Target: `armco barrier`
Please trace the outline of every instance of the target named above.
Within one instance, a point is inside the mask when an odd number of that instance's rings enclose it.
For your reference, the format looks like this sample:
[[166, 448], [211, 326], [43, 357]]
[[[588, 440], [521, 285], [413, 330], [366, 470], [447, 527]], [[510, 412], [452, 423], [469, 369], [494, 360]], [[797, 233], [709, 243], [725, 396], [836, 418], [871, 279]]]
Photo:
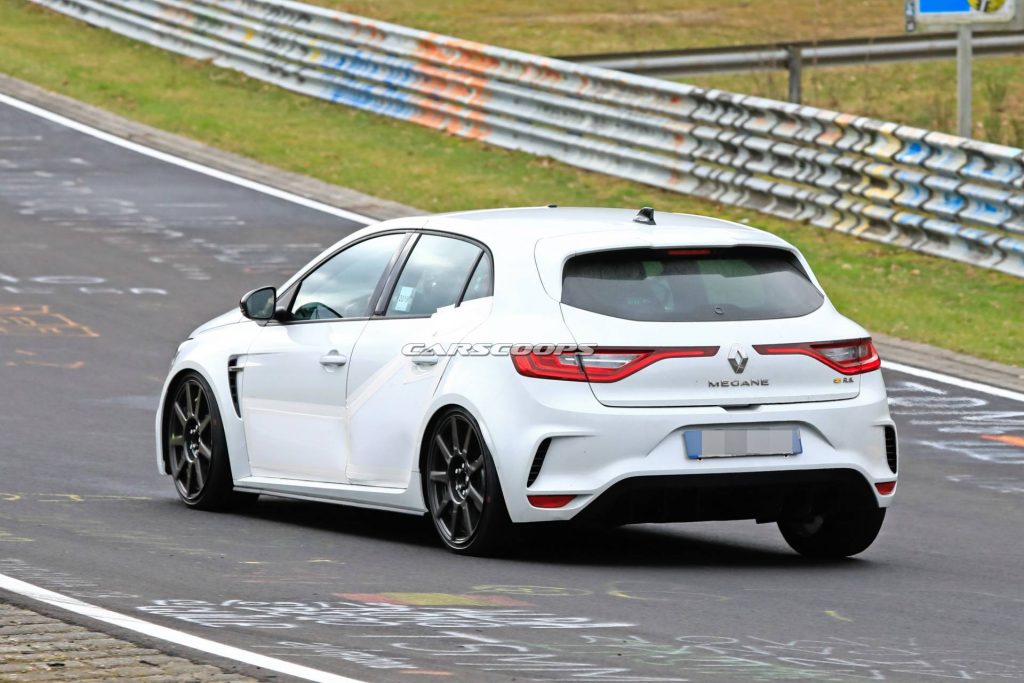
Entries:
[[573, 165], [882, 242], [1024, 276], [1024, 151], [847, 114], [669, 82], [516, 52], [284, 0], [32, 0], [38, 4], [156, 46], [217, 64], [298, 92], [513, 149], [552, 157]]

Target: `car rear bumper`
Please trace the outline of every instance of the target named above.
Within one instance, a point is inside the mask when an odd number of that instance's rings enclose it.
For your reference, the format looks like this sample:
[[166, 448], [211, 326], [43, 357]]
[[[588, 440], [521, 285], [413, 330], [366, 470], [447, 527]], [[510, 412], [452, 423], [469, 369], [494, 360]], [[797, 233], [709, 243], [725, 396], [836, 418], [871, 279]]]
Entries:
[[[659, 482], [651, 496], [665, 498], [664, 491], [670, 491], [667, 520], [767, 518], [777, 513], [770, 490], [776, 480], [782, 488], [839, 476], [846, 482], [853, 481], [875, 507], [887, 507], [895, 495], [878, 492], [874, 485], [898, 479], [887, 457], [886, 427], [894, 429], [880, 372], [864, 374], [859, 396], [847, 400], [763, 405], [740, 409], [719, 407], [627, 408], [603, 406], [595, 400], [586, 384], [519, 378], [504, 391], [478, 395], [469, 407], [478, 418], [495, 459], [510, 517], [515, 522], [561, 521], [600, 514], [589, 507], [642, 502], [644, 493], [625, 495], [623, 491], [644, 490], [651, 481]], [[761, 428], [766, 426], [797, 428], [803, 446], [800, 454], [688, 459], [683, 433], [695, 429]], [[574, 496], [563, 507], [545, 508], [530, 503], [530, 496]], [[766, 504], [747, 507], [737, 502], [709, 503], [715, 498], [752, 496]], [[754, 490], [743, 488], [751, 480], [757, 481]], [[706, 485], [713, 493], [695, 495]], [[539, 451], [544, 451], [543, 462], [538, 462]]]

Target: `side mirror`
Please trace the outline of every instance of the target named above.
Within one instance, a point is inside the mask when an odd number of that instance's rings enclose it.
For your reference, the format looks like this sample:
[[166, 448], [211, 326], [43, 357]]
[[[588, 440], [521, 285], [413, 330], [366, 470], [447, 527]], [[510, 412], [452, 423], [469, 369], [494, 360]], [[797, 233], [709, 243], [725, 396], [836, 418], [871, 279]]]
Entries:
[[239, 305], [240, 310], [246, 318], [257, 321], [270, 321], [274, 316], [277, 299], [276, 289], [270, 285], [250, 291], [241, 298]]

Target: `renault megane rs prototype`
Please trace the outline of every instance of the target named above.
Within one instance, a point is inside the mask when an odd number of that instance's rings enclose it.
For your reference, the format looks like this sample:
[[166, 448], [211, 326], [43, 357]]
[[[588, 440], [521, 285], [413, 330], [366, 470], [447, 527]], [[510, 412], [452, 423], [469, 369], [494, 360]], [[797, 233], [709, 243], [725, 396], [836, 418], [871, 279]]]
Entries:
[[876, 350], [864, 329], [836, 312], [798, 250], [767, 232], [711, 218], [640, 211], [548, 207], [485, 211], [392, 220], [363, 229], [332, 246], [281, 286], [253, 290], [234, 310], [199, 327], [181, 344], [170, 368], [156, 421], [158, 465], [188, 506], [209, 510], [263, 494], [429, 515], [443, 543], [459, 553], [487, 553], [504, 544], [514, 524], [571, 520], [608, 524], [745, 519], [777, 523], [788, 545], [804, 555], [834, 557], [858, 554], [874, 541], [896, 488], [897, 445]]

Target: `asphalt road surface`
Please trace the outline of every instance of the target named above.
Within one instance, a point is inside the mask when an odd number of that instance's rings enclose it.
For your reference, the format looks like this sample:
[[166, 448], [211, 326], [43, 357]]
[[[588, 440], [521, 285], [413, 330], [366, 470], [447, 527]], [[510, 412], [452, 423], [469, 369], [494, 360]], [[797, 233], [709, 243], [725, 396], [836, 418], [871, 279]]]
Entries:
[[108, 608], [228, 644], [363, 680], [572, 681], [1021, 680], [1024, 672], [1024, 404], [898, 373], [886, 372], [902, 437], [902, 477], [896, 503], [876, 544], [854, 561], [810, 564], [788, 550], [774, 526], [742, 522], [628, 527], [605, 533], [569, 529], [542, 536], [512, 559], [457, 558], [439, 547], [427, 522], [416, 517], [265, 498], [252, 510], [227, 514], [193, 512], [178, 503], [171, 482], [155, 470], [152, 432], [155, 401], [174, 346], [197, 324], [233, 306], [242, 292], [259, 285], [278, 283], [315, 253], [357, 227], [352, 223], [134, 154], [0, 104], [0, 572]]

